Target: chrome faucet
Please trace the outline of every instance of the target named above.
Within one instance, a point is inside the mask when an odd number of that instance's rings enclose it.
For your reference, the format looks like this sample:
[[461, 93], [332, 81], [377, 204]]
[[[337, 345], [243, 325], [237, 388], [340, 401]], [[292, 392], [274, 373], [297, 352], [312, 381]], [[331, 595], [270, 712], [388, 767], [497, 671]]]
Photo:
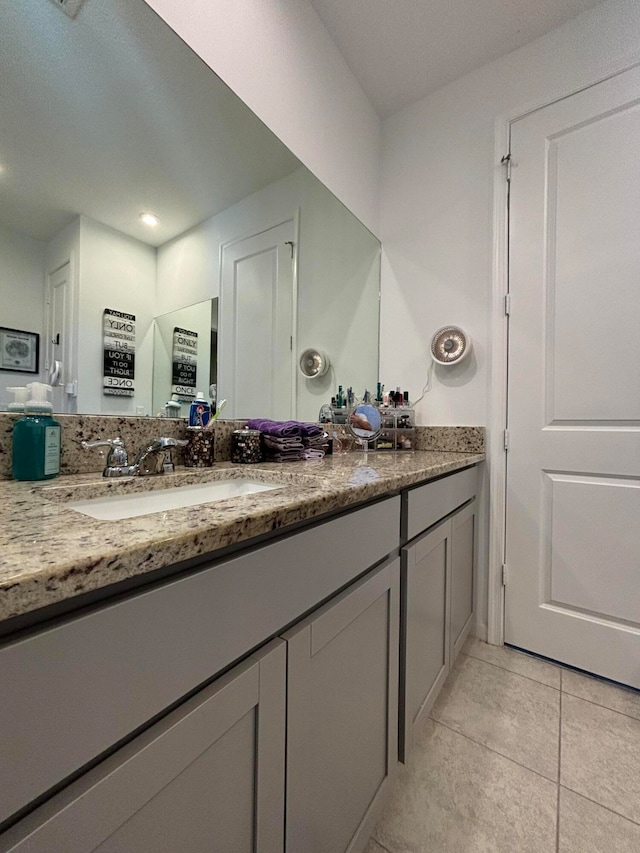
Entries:
[[172, 447], [188, 445], [188, 441], [167, 437], [158, 438], [147, 448], [139, 452], [133, 464], [129, 464], [128, 455], [123, 441], [118, 436], [114, 439], [107, 439], [90, 442], [82, 441], [81, 446], [85, 449], [100, 447], [110, 447], [102, 477], [109, 478], [131, 476], [144, 476], [162, 474], [165, 470], [173, 470], [173, 464], [170, 457]]

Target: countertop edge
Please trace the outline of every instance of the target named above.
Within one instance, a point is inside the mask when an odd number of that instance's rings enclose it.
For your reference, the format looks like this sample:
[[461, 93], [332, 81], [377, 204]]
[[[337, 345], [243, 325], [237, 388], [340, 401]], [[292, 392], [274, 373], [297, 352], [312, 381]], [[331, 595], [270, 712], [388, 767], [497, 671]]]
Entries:
[[[392, 454], [407, 463], [404, 467], [376, 473], [376, 466], [383, 469], [386, 464], [376, 457], [369, 468], [344, 457], [331, 463], [331, 468], [306, 468], [300, 470], [302, 484], [287, 495], [274, 498], [275, 504], [267, 501], [238, 499], [224, 518], [193, 512], [193, 524], [185, 514], [180, 532], [168, 535], [166, 527], [159, 529], [157, 536], [134, 529], [139, 540], [121, 551], [112, 542], [104, 546], [104, 553], [98, 553], [90, 535], [105, 531], [108, 522], [93, 524], [86, 518], [87, 541], [77, 540], [67, 551], [55, 556], [53, 564], [39, 565], [35, 552], [30, 562], [28, 549], [13, 548], [9, 553], [25, 561], [20, 570], [9, 571], [6, 558], [4, 573], [0, 562], [0, 623], [29, 614], [95, 590], [101, 590], [185, 561], [210, 556], [214, 560], [216, 553], [275, 531], [283, 532], [292, 527], [352, 508], [482, 462], [486, 458], [483, 453], [417, 451], [411, 454], [413, 465], [409, 465], [409, 454]], [[15, 492], [27, 506], [41, 502], [42, 518], [35, 514], [33, 535], [51, 533], [54, 525], [71, 512], [62, 505], [47, 504], [34, 488]], [[87, 481], [88, 475], [70, 476], [62, 480]], [[263, 471], [274, 472], [274, 465], [254, 466]], [[12, 487], [25, 484], [3, 483], [9, 495]], [[344, 473], [354, 474], [347, 483], [344, 479]], [[25, 506], [25, 524], [30, 523]], [[84, 529], [78, 521], [77, 528], [81, 533]], [[286, 474], [297, 473], [284, 468]]]

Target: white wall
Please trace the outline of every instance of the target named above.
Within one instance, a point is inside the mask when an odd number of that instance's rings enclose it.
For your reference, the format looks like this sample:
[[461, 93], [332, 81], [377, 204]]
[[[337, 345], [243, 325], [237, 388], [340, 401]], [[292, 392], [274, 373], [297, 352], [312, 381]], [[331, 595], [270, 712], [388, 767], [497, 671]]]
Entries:
[[[78, 349], [82, 355], [78, 364], [78, 411], [99, 414], [117, 414], [136, 415], [136, 406], [144, 406], [144, 414], [151, 414], [152, 398], [153, 322], [155, 314], [156, 250], [151, 247], [86, 217], [80, 217], [80, 268]], [[103, 362], [103, 312], [107, 308], [136, 315], [135, 397], [105, 397], [102, 392]]]
[[301, 160], [327, 186], [373, 231], [377, 234], [380, 120], [308, 0], [180, 0], [146, 0]]
[[[46, 244], [21, 233], [0, 226], [0, 325], [11, 328], [40, 334], [40, 371], [43, 371], [44, 292]], [[0, 376], [0, 410], [6, 410], [7, 404], [13, 400], [13, 395], [6, 391], [7, 386], [19, 386], [41, 379], [41, 375], [1, 371]]]
[[[488, 424], [490, 419], [490, 334], [492, 279], [494, 174], [500, 168], [495, 157], [496, 122], [570, 93], [640, 59], [640, 4], [635, 0], [610, 0], [519, 50], [468, 75], [383, 122], [380, 235], [383, 243], [381, 377], [391, 383], [398, 375], [414, 394], [424, 383], [428, 362], [428, 343], [432, 331], [451, 321], [465, 325], [475, 341], [475, 362], [459, 373], [435, 375], [433, 388], [418, 409], [420, 424]], [[478, 610], [482, 622], [486, 617], [486, 554], [487, 496], [485, 490], [483, 515]], [[402, 330], [402, 345], [397, 345], [398, 330]]]
[[309, 346], [325, 350], [332, 361], [333, 371], [321, 379], [310, 382], [297, 375], [298, 419], [316, 420], [321, 403], [328, 401], [340, 383], [361, 395], [365, 387], [375, 392], [378, 340], [378, 296], [379, 282], [377, 241], [305, 168], [300, 169], [215, 216], [158, 249], [158, 289], [156, 302], [159, 315], [181, 306], [218, 296], [220, 291], [220, 248], [222, 244], [257, 233], [299, 215], [297, 354]]

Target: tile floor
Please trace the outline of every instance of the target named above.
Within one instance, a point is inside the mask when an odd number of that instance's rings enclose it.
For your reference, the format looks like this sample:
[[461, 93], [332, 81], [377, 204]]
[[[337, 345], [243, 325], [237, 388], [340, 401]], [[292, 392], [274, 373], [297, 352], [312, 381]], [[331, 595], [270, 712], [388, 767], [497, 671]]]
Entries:
[[505, 648], [494, 647], [469, 638], [418, 737], [408, 765], [402, 766], [385, 810], [366, 849], [366, 853], [631, 853], [640, 852], [640, 695]]

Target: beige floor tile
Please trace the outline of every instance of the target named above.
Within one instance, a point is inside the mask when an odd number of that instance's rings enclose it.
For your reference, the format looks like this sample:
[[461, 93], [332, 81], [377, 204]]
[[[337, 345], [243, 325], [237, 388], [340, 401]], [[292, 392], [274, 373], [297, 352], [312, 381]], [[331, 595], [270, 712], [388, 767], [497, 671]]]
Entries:
[[374, 838], [392, 853], [521, 853], [555, 853], [557, 786], [536, 774], [428, 719], [417, 738], [409, 764], [401, 769], [384, 812], [374, 832]]
[[640, 693], [632, 690], [614, 686], [598, 679], [568, 670], [564, 670], [562, 681], [562, 690], [567, 693], [621, 713], [640, 719]]
[[363, 853], [390, 853], [387, 851], [371, 837]]
[[498, 646], [490, 645], [473, 637], [469, 637], [462, 650], [467, 655], [482, 660], [556, 688], [560, 689], [560, 668], [553, 664], [538, 659], [524, 653], [515, 651], [504, 646]]
[[637, 853], [640, 849], [640, 826], [568, 790], [561, 788], [560, 799], [559, 853], [625, 853]]
[[538, 773], [555, 782], [558, 774], [559, 718], [560, 691], [474, 658], [462, 655], [458, 659], [443, 688], [431, 714], [434, 719]]
[[572, 790], [636, 822], [640, 822], [640, 721], [567, 694], [562, 695], [561, 783]]

